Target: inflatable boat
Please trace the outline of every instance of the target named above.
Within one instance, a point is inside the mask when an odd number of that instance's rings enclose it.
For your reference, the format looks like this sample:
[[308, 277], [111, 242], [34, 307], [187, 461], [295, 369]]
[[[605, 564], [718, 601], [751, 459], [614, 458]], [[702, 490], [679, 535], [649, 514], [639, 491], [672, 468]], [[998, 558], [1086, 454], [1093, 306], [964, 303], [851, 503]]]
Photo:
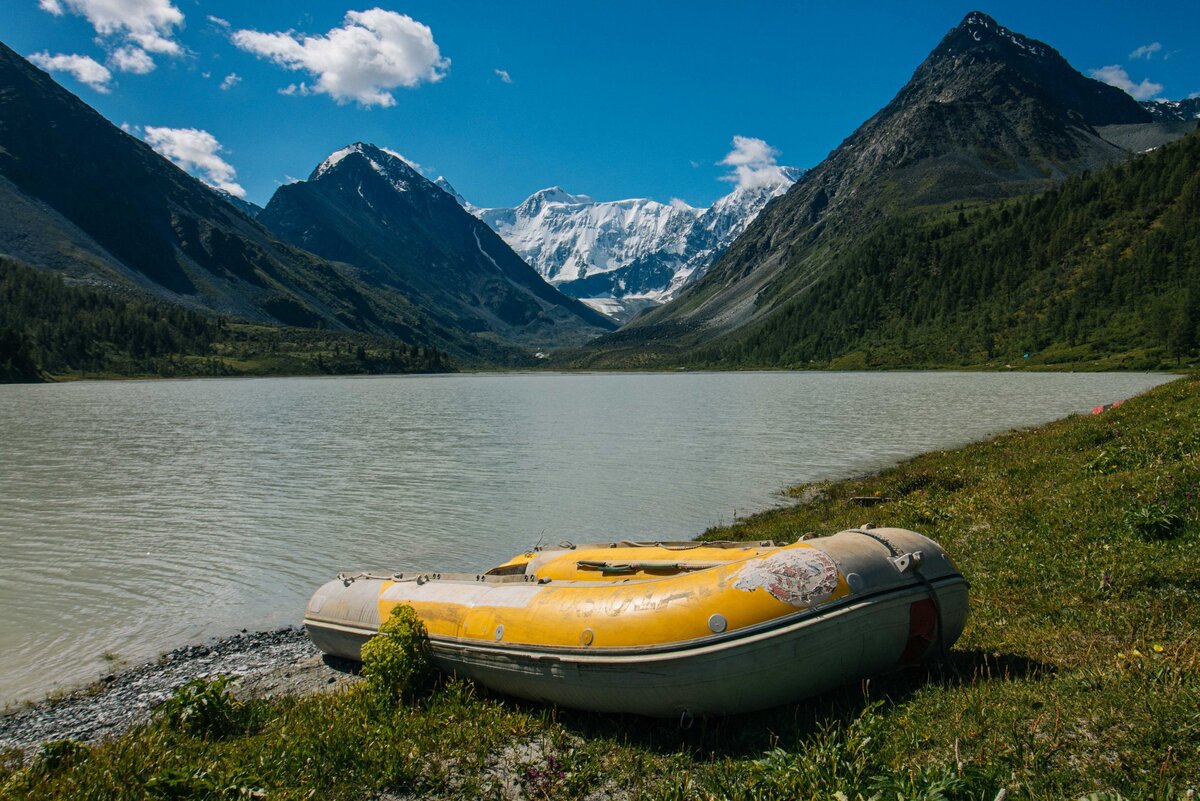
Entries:
[[783, 545], [772, 542], [630, 542], [539, 547], [481, 574], [428, 573], [342, 574], [315, 591], [303, 621], [311, 641], [325, 653], [358, 661], [361, 648], [398, 604], [413, 606], [428, 630], [431, 658], [438, 668], [471, 678], [501, 693], [580, 709], [670, 717], [719, 715], [752, 711], [803, 699], [844, 683], [945, 652], [962, 633], [968, 610], [968, 584], [940, 545], [910, 530], [866, 527]]

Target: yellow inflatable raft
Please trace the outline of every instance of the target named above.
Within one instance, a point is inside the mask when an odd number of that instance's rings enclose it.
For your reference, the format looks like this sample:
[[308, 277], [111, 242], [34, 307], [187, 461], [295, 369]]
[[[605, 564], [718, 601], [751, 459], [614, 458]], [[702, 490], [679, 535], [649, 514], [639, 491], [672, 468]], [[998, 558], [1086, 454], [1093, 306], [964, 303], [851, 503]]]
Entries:
[[427, 626], [434, 664], [507, 694], [584, 709], [668, 717], [744, 712], [794, 701], [904, 663], [915, 662], [950, 646], [960, 635], [967, 616], [967, 584], [941, 546], [914, 531], [866, 527], [781, 546], [770, 542], [625, 542], [538, 548], [481, 574], [422, 573], [342, 574], [316, 591], [306, 608], [305, 625], [311, 640], [325, 653], [352, 659], [397, 604], [411, 604]]

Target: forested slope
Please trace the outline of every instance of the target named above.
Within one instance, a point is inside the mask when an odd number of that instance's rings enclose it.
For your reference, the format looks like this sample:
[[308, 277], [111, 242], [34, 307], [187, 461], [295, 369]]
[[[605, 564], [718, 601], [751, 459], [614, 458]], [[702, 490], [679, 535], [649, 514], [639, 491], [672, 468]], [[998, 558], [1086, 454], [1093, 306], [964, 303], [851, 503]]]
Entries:
[[1030, 198], [987, 205], [955, 206], [894, 218], [847, 253], [821, 281], [761, 324], [684, 357], [689, 366], [760, 367], [918, 367], [1024, 363], [1099, 363], [1103, 366], [1170, 367], [1196, 357], [1200, 341], [1200, 133], [1096, 174], [1068, 179], [1061, 187]]
[[125, 295], [87, 285], [69, 284], [58, 275], [37, 270], [0, 256], [0, 382], [36, 381], [51, 377], [101, 377], [420, 372], [452, 370], [448, 355], [434, 348], [409, 344], [391, 338], [361, 334], [233, 323], [132, 293]]

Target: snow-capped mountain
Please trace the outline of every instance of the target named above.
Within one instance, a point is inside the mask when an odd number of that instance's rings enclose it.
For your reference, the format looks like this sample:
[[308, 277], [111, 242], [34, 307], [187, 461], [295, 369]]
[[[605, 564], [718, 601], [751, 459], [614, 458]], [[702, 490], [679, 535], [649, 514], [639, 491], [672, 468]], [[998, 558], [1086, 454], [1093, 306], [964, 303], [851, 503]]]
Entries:
[[1182, 100], [1156, 100], [1142, 101], [1141, 106], [1147, 110], [1156, 121], [1187, 121], [1200, 120], [1200, 97], [1192, 97]]
[[620, 317], [647, 305], [666, 302], [691, 280], [697, 279], [749, 224], [771, 199], [782, 194], [802, 173], [801, 169], [784, 167], [778, 170], [778, 180], [738, 187], [705, 210], [678, 201], [668, 204], [649, 199], [601, 201], [553, 187], [536, 192], [515, 208], [476, 209], [468, 204], [441, 178], [437, 184], [497, 232], [519, 254], [560, 291], [580, 299], [604, 313]]
[[537, 349], [578, 343], [614, 327], [612, 322], [585, 305], [556, 291], [489, 228], [454, 201], [447, 184], [434, 185], [397, 153], [359, 141], [326, 157], [306, 180], [280, 186], [257, 220], [281, 238], [327, 259], [352, 265], [364, 281], [407, 303], [413, 328], [428, 322], [447, 349], [477, 359], [499, 339]]

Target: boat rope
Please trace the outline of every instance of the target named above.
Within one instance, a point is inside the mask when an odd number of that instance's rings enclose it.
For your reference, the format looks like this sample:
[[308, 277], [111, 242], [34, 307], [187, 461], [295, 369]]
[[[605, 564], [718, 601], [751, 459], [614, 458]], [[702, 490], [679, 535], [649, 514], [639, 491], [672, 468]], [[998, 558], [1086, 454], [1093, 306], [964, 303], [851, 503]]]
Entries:
[[414, 572], [402, 572], [386, 574], [366, 572], [351, 573], [347, 572], [339, 572], [335, 578], [347, 585], [359, 580], [380, 580], [398, 582], [405, 582], [418, 581], [423, 576], [428, 576], [433, 574], [412, 571]]
[[615, 544], [616, 547], [651, 548], [661, 548], [665, 550], [679, 551], [690, 550], [702, 547], [709, 547], [710, 544], [701, 542], [689, 543], [665, 543], [656, 541], [651, 542], [626, 540], [622, 540]]
[[936, 635], [939, 646], [939, 660], [944, 669], [948, 669], [957, 676], [958, 672], [950, 658], [949, 650], [944, 633], [944, 623], [942, 606], [938, 595], [930, 580], [921, 572], [920, 564], [916, 564], [913, 572], [922, 583], [926, 589], [934, 606], [936, 623]]
[[888, 540], [884, 537], [874, 533], [870, 529], [870, 525], [866, 524], [857, 529], [853, 529], [854, 532], [870, 538], [883, 545], [889, 552], [893, 558], [901, 556], [901, 552]]
[[872, 532], [870, 523], [852, 531], [877, 541], [887, 549], [894, 563], [905, 558], [905, 567], [896, 566], [903, 572], [909, 569], [925, 588], [934, 607], [936, 630], [935, 634], [939, 647], [939, 661], [944, 669], [948, 669], [957, 675], [957, 671], [950, 658], [949, 651], [944, 635], [945, 629], [942, 605], [936, 590], [928, 578], [921, 571], [920, 554], [904, 554], [891, 543], [886, 537]]
[[634, 573], [642, 571], [649, 572], [689, 572], [703, 570], [725, 564], [721, 562], [684, 562], [650, 561], [613, 562], [603, 561], [581, 560], [576, 562], [577, 568], [581, 570], [597, 570], [607, 575], [617, 575]]

